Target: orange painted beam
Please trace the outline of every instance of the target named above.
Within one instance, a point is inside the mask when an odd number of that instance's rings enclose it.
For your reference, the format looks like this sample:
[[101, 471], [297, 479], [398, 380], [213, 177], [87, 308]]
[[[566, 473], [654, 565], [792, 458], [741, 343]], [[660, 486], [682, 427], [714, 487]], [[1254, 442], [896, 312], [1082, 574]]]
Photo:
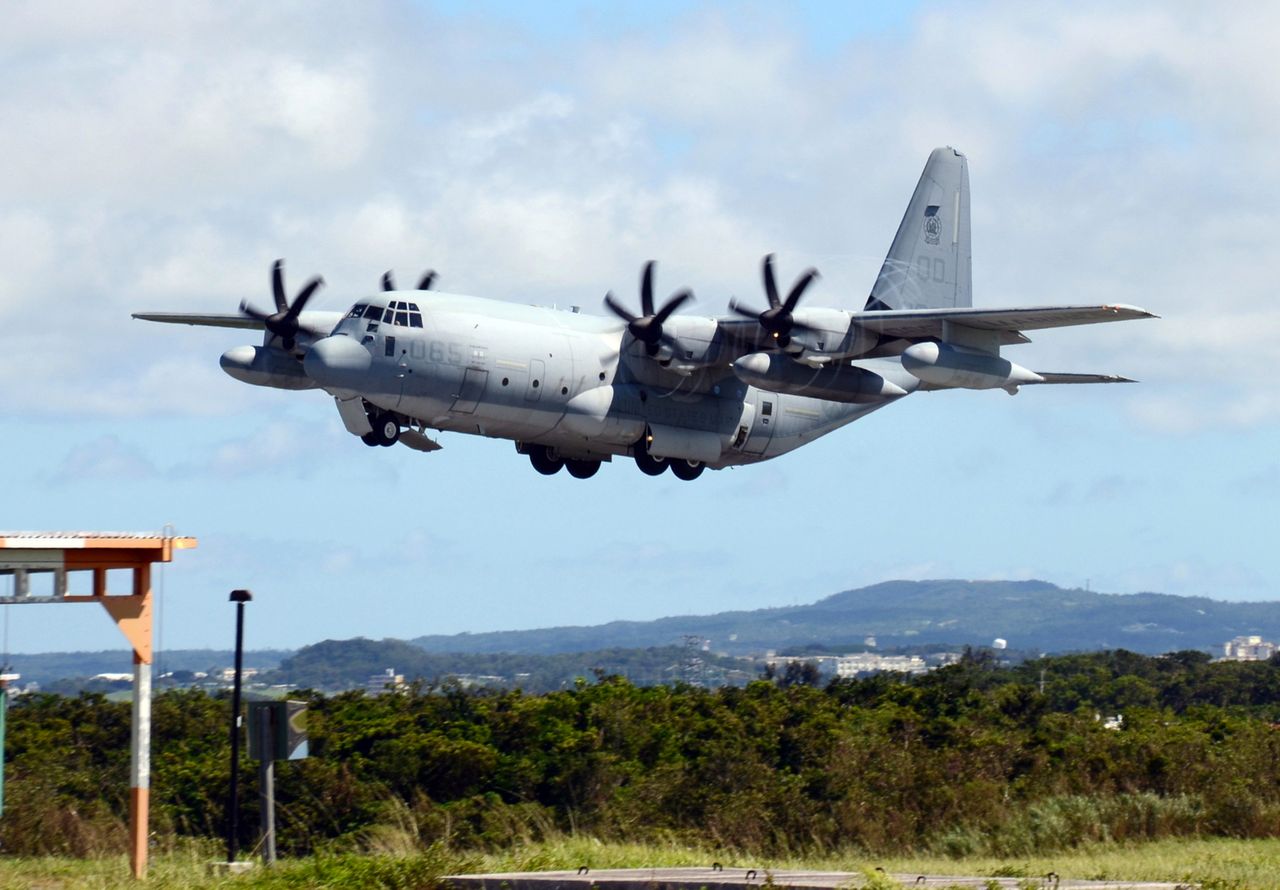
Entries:
[[152, 660], [152, 612], [150, 591], [142, 596], [105, 596], [99, 600], [131, 645], [136, 655], [145, 663], [150, 664]]

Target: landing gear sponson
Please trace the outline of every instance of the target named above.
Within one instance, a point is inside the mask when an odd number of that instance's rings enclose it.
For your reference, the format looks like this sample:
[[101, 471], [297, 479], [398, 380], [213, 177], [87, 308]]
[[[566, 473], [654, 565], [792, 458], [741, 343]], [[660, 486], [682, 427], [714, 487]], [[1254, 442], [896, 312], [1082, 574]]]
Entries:
[[[528, 456], [534, 469], [542, 475], [556, 475], [563, 467], [575, 478], [584, 479], [592, 477], [599, 471], [601, 461], [587, 458], [574, 458], [561, 455], [557, 449], [539, 444], [517, 443], [517, 451]], [[685, 481], [691, 481], [699, 477], [705, 469], [703, 462], [680, 459], [671, 460], [651, 455], [646, 447], [643, 439], [634, 446], [634, 457], [637, 467], [646, 475], [659, 476], [669, 468], [676, 477]]]

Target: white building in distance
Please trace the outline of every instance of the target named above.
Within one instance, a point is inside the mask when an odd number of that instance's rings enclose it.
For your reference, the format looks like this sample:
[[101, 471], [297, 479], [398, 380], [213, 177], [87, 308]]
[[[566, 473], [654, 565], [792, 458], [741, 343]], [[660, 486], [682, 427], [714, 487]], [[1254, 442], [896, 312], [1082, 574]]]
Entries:
[[1268, 660], [1278, 651], [1277, 643], [1263, 640], [1259, 635], [1236, 636], [1224, 645], [1224, 654], [1222, 660], [1247, 661], [1261, 661]]

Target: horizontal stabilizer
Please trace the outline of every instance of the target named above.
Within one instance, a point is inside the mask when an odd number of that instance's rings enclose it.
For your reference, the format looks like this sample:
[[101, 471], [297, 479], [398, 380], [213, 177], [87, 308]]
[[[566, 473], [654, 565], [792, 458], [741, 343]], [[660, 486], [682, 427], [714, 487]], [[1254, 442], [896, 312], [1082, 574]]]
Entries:
[[1029, 382], [1021, 385], [1052, 384], [1083, 384], [1106, 383], [1133, 383], [1138, 381], [1121, 376], [1115, 375], [1068, 373], [1046, 372], [1035, 372], [1043, 379], [1039, 381]]

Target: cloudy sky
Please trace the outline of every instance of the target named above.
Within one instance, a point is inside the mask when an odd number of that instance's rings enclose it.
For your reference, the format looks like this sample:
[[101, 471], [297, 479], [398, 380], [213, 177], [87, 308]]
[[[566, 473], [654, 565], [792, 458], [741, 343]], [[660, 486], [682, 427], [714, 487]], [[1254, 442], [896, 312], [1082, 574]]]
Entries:
[[[1273, 292], [1280, 224], [1280, 61], [1276, 7], [1240, 5], [1227, 17], [1202, 4], [1006, 4], [692, 3], [218, 3], [10, 3], [0, 35], [0, 528], [158, 530], [167, 524], [201, 542], [163, 571], [162, 646], [229, 646], [234, 621], [227, 591], [251, 587], [248, 645], [294, 647], [319, 640], [592, 623], [804, 602], [890, 578], [1039, 578], [1116, 593], [1150, 590], [1248, 600], [1279, 597], [1280, 309]], [[345, 433], [327, 396], [246, 387], [221, 373], [216, 360], [247, 332], [151, 325], [128, 318], [139, 310], [232, 311], [243, 297], [267, 304], [270, 262], [285, 256], [292, 287], [318, 272], [328, 281], [312, 307], [346, 309], [392, 267], [405, 282], [433, 266], [444, 290], [598, 311], [606, 289], [633, 296], [641, 263], [657, 257], [659, 290], [693, 287], [701, 313], [720, 314], [733, 294], [759, 302], [758, 258], [776, 251], [782, 278], [819, 266], [813, 304], [861, 307], [929, 150], [949, 143], [970, 156], [976, 305], [1130, 302], [1162, 319], [1039, 334], [1011, 357], [1033, 369], [1126, 373], [1140, 385], [920, 394], [769, 464], [705, 475], [695, 484], [646, 477], [622, 459], [589, 481], [538, 476], [508, 443], [445, 434], [440, 453], [368, 448]], [[118, 646], [106, 617], [86, 607], [21, 606], [4, 616], [11, 652]]]

